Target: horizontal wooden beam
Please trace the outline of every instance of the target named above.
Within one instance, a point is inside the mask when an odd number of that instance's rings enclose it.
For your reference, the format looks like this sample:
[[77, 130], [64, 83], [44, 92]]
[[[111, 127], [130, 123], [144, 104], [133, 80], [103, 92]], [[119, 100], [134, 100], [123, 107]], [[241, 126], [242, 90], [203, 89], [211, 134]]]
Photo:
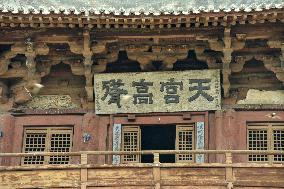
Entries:
[[152, 154], [224, 154], [228, 153], [235, 154], [251, 154], [272, 155], [280, 155], [284, 154], [284, 151], [270, 150], [258, 150], [260, 151], [254, 150], [189, 150], [191, 151], [185, 150], [146, 150], [142, 151], [90, 151], [68, 152], [46, 152], [24, 153], [0, 153], [0, 157], [19, 157], [40, 156], [66, 156], [64, 155], [73, 156], [81, 156], [81, 154], [94, 155], [123, 155]]

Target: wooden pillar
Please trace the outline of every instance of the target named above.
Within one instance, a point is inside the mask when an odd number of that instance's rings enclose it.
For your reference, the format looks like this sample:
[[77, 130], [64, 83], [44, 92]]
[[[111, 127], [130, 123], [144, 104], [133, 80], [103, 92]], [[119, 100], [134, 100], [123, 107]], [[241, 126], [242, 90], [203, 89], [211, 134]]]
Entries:
[[87, 96], [87, 100], [90, 102], [92, 102], [94, 97], [93, 89], [93, 81], [92, 64], [93, 64], [92, 59], [92, 54], [93, 54], [90, 47], [90, 34], [88, 30], [85, 30], [83, 34], [84, 39], [83, 48], [84, 63], [84, 67], [85, 73], [84, 73], [86, 80], [86, 84], [85, 88]]
[[[222, 150], [224, 146], [223, 143], [222, 139], [223, 139], [222, 131], [223, 127], [223, 111], [221, 110], [219, 110], [215, 112], [215, 143], [216, 149], [214, 150]], [[223, 162], [224, 162], [224, 158], [223, 155], [217, 154], [216, 155], [216, 162], [220, 163]]]
[[154, 189], [160, 189], [161, 187], [161, 172], [160, 168], [161, 170], [160, 166], [159, 155], [158, 153], [154, 153], [154, 162], [153, 173], [154, 185], [155, 183]]
[[223, 51], [224, 57], [222, 58], [223, 64], [222, 74], [223, 78], [223, 85], [224, 95], [225, 97], [229, 97], [230, 84], [229, 77], [231, 73], [230, 65], [232, 58], [232, 56], [231, 55], [233, 51], [231, 47], [232, 41], [231, 43], [231, 38], [230, 34], [231, 32], [231, 28], [225, 28], [224, 33], [224, 39], [223, 37], [224, 45]]
[[[87, 189], [88, 172], [88, 169], [86, 168], [81, 168], [81, 175], [80, 173], [81, 177], [80, 179], [81, 181], [81, 189]], [[81, 165], [87, 165], [88, 163], [88, 159], [87, 154], [81, 154]]]
[[[0, 139], [0, 152], [5, 153], [11, 153], [13, 148], [12, 149], [13, 142], [10, 142], [13, 140], [14, 128], [14, 118], [12, 115], [8, 114], [0, 114], [0, 132], [2, 133]], [[11, 158], [9, 157], [2, 157], [4, 158], [0, 158], [0, 165], [2, 166], [6, 166], [11, 165]]]

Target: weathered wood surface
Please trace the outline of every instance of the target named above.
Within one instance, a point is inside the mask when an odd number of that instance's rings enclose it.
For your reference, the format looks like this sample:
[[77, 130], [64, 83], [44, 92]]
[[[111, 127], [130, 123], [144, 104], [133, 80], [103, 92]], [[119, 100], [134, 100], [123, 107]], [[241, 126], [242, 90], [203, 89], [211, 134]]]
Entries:
[[[8, 169], [0, 169], [0, 189], [32, 188], [71, 189], [75, 188], [94, 189], [100, 188], [109, 189], [107, 188], [121, 189], [144, 188], [142, 189], [159, 188], [168, 189], [173, 188], [182, 189], [186, 189], [190, 188], [195, 189], [200, 188], [209, 189], [222, 189], [228, 188], [228, 182], [226, 179], [226, 166], [217, 166], [207, 167], [202, 165], [193, 167], [189, 166], [179, 167], [181, 166], [173, 166], [165, 164], [161, 166], [158, 164], [150, 164], [144, 165], [140, 165], [102, 166], [104, 165], [88, 166], [74, 165], [59, 169], [55, 166], [46, 168], [39, 166], [35, 169], [28, 167], [22, 170], [16, 167]], [[233, 177], [232, 183], [235, 188], [284, 188], [284, 166], [259, 167], [237, 166], [232, 165]]]
[[80, 170], [78, 169], [73, 169], [71, 170], [39, 170], [33, 171], [35, 170], [23, 171], [9, 171], [1, 172], [0, 175], [0, 188], [6, 189], [23, 188], [35, 188], [58, 187], [76, 187], [80, 186]]
[[182, 168], [174, 169], [168, 168], [165, 168], [161, 169], [161, 184], [165, 186], [167, 185], [170, 186], [176, 186], [180, 185], [184, 186], [191, 185], [199, 185], [204, 186], [208, 185], [215, 186], [225, 185], [225, 169], [223, 168]]
[[[237, 163], [233, 163], [232, 158], [232, 154], [260, 154], [282, 154], [282, 151], [251, 151], [243, 150], [227, 151], [202, 150], [202, 152], [197, 150], [192, 151], [193, 154], [200, 153], [225, 153], [226, 160], [225, 163], [159, 163], [159, 154], [166, 154], [164, 153], [176, 154], [183, 153], [183, 151], [156, 151], [120, 152], [101, 151], [69, 152], [64, 155], [81, 156], [81, 164], [59, 165], [35, 165], [13, 166], [0, 166], [0, 189], [30, 188], [79, 188], [83, 189], [98, 188], [151, 188], [155, 189], [168, 188], [218, 188], [246, 187], [259, 188], [263, 187], [272, 188], [284, 188], [284, 164]], [[154, 163], [139, 163], [114, 165], [108, 164], [101, 165], [95, 164], [88, 164], [88, 155], [106, 154], [154, 154]], [[0, 153], [0, 157], [5, 157], [10, 156], [14, 157], [36, 155], [29, 153]], [[57, 155], [53, 153], [42, 153], [42, 155]]]
[[276, 169], [272, 168], [266, 168], [262, 169], [254, 168], [247, 169], [249, 168], [235, 168], [234, 170], [234, 174], [236, 182], [237, 185], [242, 186], [261, 187], [280, 187], [278, 186], [284, 187], [284, 168], [280, 168]]

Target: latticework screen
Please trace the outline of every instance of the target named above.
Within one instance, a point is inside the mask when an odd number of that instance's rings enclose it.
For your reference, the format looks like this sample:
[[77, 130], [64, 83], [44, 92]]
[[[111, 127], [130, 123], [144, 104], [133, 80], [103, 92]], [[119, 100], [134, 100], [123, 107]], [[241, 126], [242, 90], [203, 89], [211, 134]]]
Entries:
[[[275, 130], [273, 130], [273, 150], [279, 150], [284, 151], [284, 125], [282, 129], [278, 128], [275, 128]], [[284, 155], [274, 155], [274, 161], [277, 162], [284, 162]]]
[[[251, 150], [263, 150], [261, 151], [270, 150], [284, 150], [284, 125], [278, 124], [264, 123], [266, 124], [252, 124], [248, 125], [248, 134], [247, 138], [248, 140], [248, 149]], [[251, 162], [284, 162], [284, 156], [282, 155], [249, 155], [247, 159]]]
[[[268, 148], [268, 141], [267, 132], [266, 130], [258, 129], [249, 129], [248, 132], [249, 150], [267, 150]], [[257, 162], [258, 161], [268, 161], [268, 156], [266, 155], [249, 155], [249, 161]]]
[[[39, 128], [29, 127], [25, 128], [23, 150], [25, 153], [34, 152], [67, 152], [71, 151], [72, 143], [73, 130], [69, 127], [41, 127]], [[29, 157], [24, 157], [22, 160], [22, 164], [68, 164], [70, 160], [70, 156], [31, 156]]]
[[[24, 151], [25, 153], [40, 152], [44, 152], [46, 148], [46, 137], [47, 133], [43, 133], [45, 132], [43, 131], [33, 130], [35, 131], [25, 132]], [[42, 156], [28, 156], [30, 157], [25, 157], [23, 160], [23, 164], [43, 164], [44, 162], [44, 157]]]
[[[140, 137], [141, 135], [139, 126], [124, 126], [122, 129], [122, 150], [125, 151], [139, 151], [140, 149]], [[122, 157], [122, 161], [123, 163], [140, 162], [140, 155], [123, 155]]]
[[[192, 126], [176, 126], [176, 149], [179, 150], [193, 150], [194, 148], [194, 127]], [[177, 154], [176, 157], [176, 162], [190, 162], [194, 161], [193, 155], [191, 154]]]

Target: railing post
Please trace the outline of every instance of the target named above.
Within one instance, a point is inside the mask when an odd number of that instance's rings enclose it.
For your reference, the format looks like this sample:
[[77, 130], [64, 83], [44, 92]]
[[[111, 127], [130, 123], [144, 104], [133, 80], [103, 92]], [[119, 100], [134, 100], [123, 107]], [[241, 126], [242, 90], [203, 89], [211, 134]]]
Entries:
[[87, 164], [88, 164], [87, 156], [89, 155], [82, 153], [81, 156], [81, 163], [82, 165]]
[[[87, 187], [86, 182], [87, 184], [88, 176], [88, 169], [84, 167], [81, 167], [81, 189], [86, 189]], [[88, 154], [86, 154], [82, 153], [81, 156], [81, 165], [87, 165], [88, 163]]]
[[225, 154], [226, 160], [226, 164], [232, 164], [232, 154], [231, 153], [227, 153]]
[[232, 189], [233, 187], [233, 179], [234, 181], [233, 174], [232, 159], [232, 153], [225, 153], [226, 169], [226, 177], [227, 187], [228, 189]]
[[153, 154], [154, 158], [154, 162], [155, 164], [160, 163], [159, 157], [159, 153], [155, 153]]
[[161, 187], [160, 181], [161, 179], [161, 173], [160, 166], [159, 153], [155, 153], [153, 154], [154, 158], [154, 162], [153, 173], [154, 185], [155, 183], [154, 189], [160, 189]]

